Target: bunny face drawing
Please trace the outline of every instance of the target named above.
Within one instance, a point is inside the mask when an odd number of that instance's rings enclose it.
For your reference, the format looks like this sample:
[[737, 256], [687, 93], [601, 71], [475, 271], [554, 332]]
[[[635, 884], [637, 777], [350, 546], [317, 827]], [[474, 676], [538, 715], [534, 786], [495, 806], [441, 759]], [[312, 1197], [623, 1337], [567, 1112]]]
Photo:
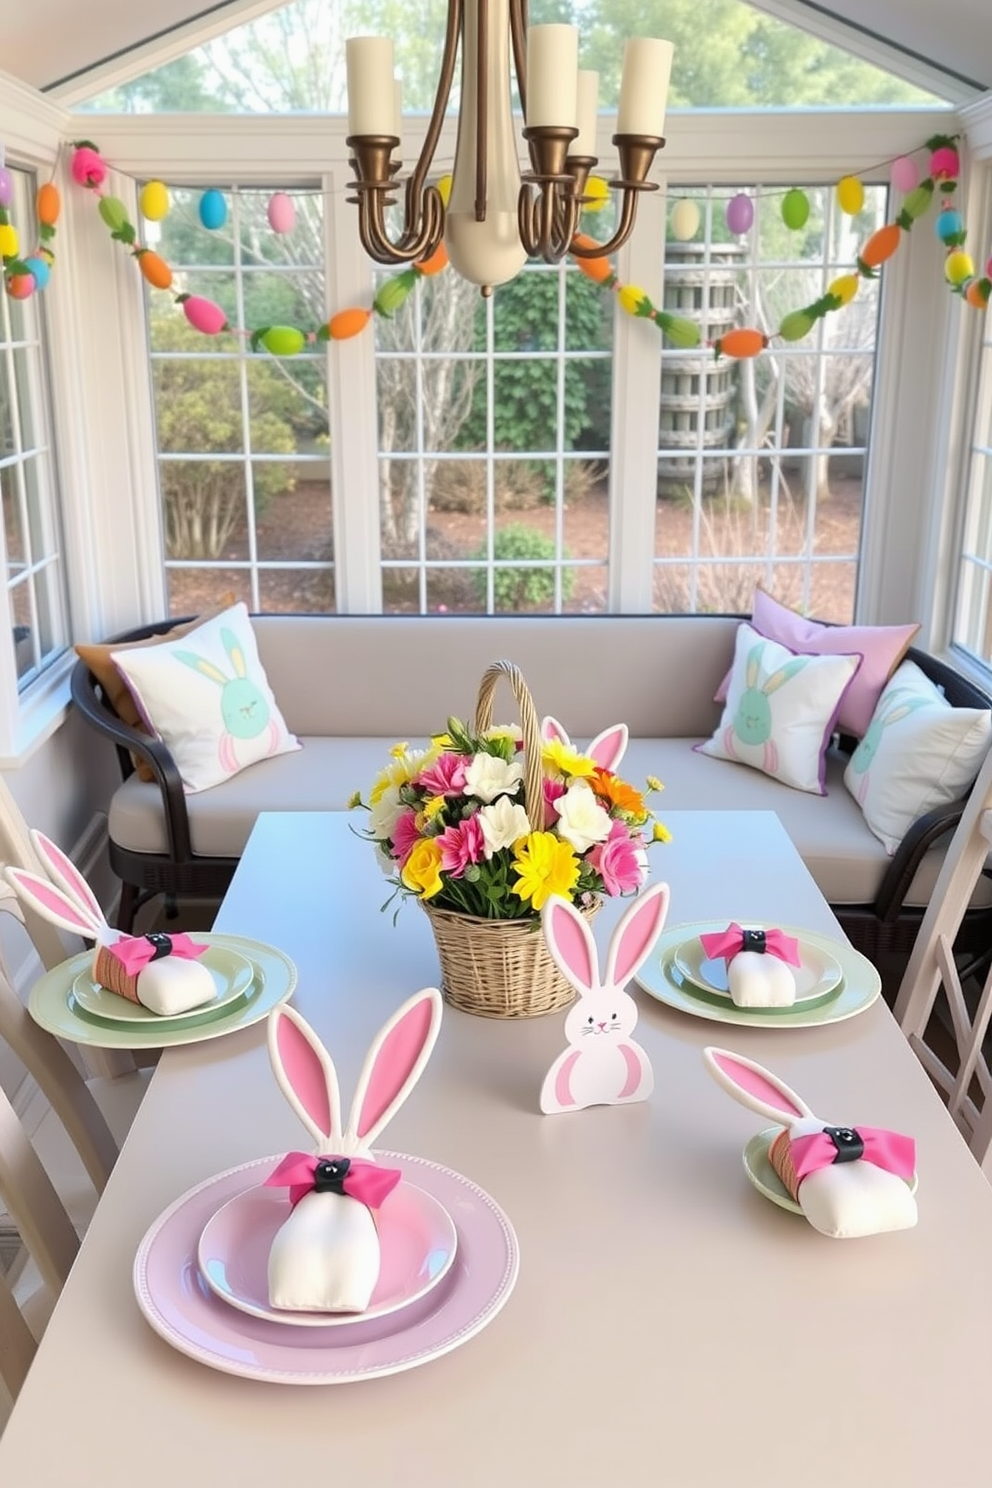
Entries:
[[753, 646], [748, 653], [745, 675], [745, 688], [737, 704], [733, 719], [724, 734], [724, 745], [728, 755], [735, 757], [735, 739], [748, 748], [762, 747], [764, 752], [763, 767], [766, 772], [775, 773], [779, 767], [777, 749], [772, 737], [772, 712], [769, 697], [806, 666], [806, 659], [797, 657], [781, 666], [760, 684], [761, 664], [766, 645], [763, 641]]
[[856, 800], [863, 806], [869, 785], [869, 772], [875, 759], [886, 729], [908, 716], [927, 702], [926, 698], [911, 693], [905, 700], [900, 700], [900, 695], [908, 689], [893, 689], [883, 708], [877, 709], [870, 722], [867, 730], [851, 757], [849, 767], [854, 775], [860, 776]]
[[268, 753], [275, 753], [279, 742], [279, 729], [272, 719], [269, 705], [259, 686], [249, 678], [244, 652], [235, 634], [226, 627], [221, 627], [220, 635], [233, 671], [233, 676], [228, 676], [209, 659], [192, 651], [179, 648], [173, 653], [176, 659], [221, 688], [219, 700], [224, 731], [218, 747], [222, 766], [229, 774], [238, 768], [236, 742], [256, 739], [268, 727], [271, 735]]

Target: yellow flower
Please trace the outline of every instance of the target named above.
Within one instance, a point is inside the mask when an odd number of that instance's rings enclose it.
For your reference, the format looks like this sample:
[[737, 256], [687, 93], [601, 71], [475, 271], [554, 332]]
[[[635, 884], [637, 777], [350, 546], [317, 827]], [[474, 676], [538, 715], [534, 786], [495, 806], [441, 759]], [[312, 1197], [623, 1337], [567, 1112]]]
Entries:
[[572, 746], [555, 739], [542, 743], [542, 764], [547, 772], [556, 775], [567, 775], [580, 778], [591, 776], [597, 767], [593, 760], [580, 754]]
[[532, 832], [515, 844], [515, 855], [512, 866], [519, 877], [513, 888], [521, 899], [530, 900], [534, 910], [540, 910], [550, 895], [557, 894], [570, 900], [571, 892], [579, 877], [580, 867], [576, 854], [569, 843], [548, 832]]
[[649, 791], [658, 792], [664, 790], [664, 785], [656, 776], [650, 775], [646, 779], [646, 784]]
[[390, 752], [394, 760], [377, 777], [370, 791], [370, 804], [374, 806], [391, 786], [398, 789], [409, 782], [429, 763], [435, 758], [440, 751], [433, 747], [408, 754], [406, 744], [400, 744], [393, 747]]
[[361, 795], [360, 790], [356, 790], [349, 798], [347, 804], [347, 809], [351, 810], [356, 808], [362, 804]]
[[443, 887], [440, 870], [441, 858], [441, 850], [435, 839], [427, 839], [419, 842], [415, 845], [402, 868], [401, 877], [405, 886], [419, 894], [424, 899], [429, 899], [439, 893]]
[[653, 828], [652, 840], [664, 843], [668, 843], [672, 841], [672, 836], [669, 830], [661, 823], [656, 821]]
[[445, 804], [445, 798], [442, 794], [428, 799], [423, 803], [423, 815], [424, 821], [428, 823], [434, 819], [444, 808]]
[[439, 749], [444, 750], [450, 748], [453, 742], [449, 733], [445, 732], [431, 736], [431, 743]]

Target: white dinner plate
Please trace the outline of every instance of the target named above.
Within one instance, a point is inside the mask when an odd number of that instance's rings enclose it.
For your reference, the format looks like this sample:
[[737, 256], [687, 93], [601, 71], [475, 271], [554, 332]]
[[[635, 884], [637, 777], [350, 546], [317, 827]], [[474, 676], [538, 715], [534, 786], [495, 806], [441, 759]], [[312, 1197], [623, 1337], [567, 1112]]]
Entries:
[[204, 1227], [198, 1246], [198, 1262], [204, 1279], [216, 1296], [244, 1313], [273, 1322], [306, 1327], [342, 1326], [389, 1315], [416, 1301], [441, 1281], [455, 1259], [457, 1235], [451, 1216], [438, 1200], [410, 1182], [400, 1181], [376, 1212], [381, 1252], [380, 1276], [367, 1309], [359, 1313], [295, 1312], [269, 1306], [267, 1270], [269, 1252], [275, 1235], [291, 1213], [286, 1190], [259, 1186], [245, 1190], [221, 1206]]
[[[771, 1146], [783, 1129], [781, 1126], [771, 1126], [754, 1135], [747, 1143], [743, 1151], [743, 1165], [748, 1178], [755, 1188], [773, 1203], [795, 1214], [802, 1215], [803, 1209], [792, 1197], [782, 1182], [771, 1163], [769, 1155]], [[918, 1186], [918, 1175], [914, 1174], [909, 1184], [912, 1193], [916, 1193]]]
[[726, 928], [727, 920], [676, 925], [663, 932], [648, 960], [634, 978], [639, 986], [658, 1001], [696, 1017], [735, 1025], [785, 1029], [820, 1026], [852, 1017], [866, 1010], [881, 994], [881, 978], [872, 963], [845, 940], [805, 929], [799, 932], [804, 940], [833, 957], [841, 969], [842, 981], [838, 988], [823, 1001], [811, 1007], [770, 1008], [745, 1008], [736, 1006], [731, 1000], [701, 995], [701, 989], [690, 982], [675, 963], [675, 952], [694, 937]]
[[[796, 986], [795, 1002], [789, 1006], [793, 1009], [809, 1008], [827, 1000], [841, 984], [842, 972], [836, 957], [829, 951], [811, 940], [806, 932], [786, 926], [777, 926], [782, 932], [797, 939], [801, 965], [791, 968]], [[731, 1000], [727, 962], [721, 957], [711, 958], [706, 955], [700, 939], [696, 934], [674, 949], [673, 962], [687, 981], [708, 996], [717, 998], [724, 1004]], [[747, 929], [770, 929], [767, 925], [748, 924]]]
[[[208, 1001], [181, 1012], [170, 1014], [158, 1014], [145, 1007], [101, 986], [93, 980], [90, 966], [80, 972], [73, 981], [70, 994], [75, 1005], [91, 1016], [113, 1024], [153, 1023], [157, 1025], [183, 1020], [209, 1018], [251, 990], [254, 973], [249, 961], [226, 945], [208, 945], [198, 962], [210, 972], [215, 988], [214, 996]], [[196, 944], [205, 944], [205, 937], [192, 936]]]

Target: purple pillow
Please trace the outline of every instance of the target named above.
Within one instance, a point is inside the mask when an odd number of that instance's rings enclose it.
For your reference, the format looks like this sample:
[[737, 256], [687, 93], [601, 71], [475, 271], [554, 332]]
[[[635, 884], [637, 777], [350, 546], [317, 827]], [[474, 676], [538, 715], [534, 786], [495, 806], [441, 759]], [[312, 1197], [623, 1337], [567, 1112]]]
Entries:
[[[751, 624], [762, 635], [800, 654], [821, 655], [862, 654], [863, 661], [842, 699], [837, 726], [843, 732], [859, 738], [865, 734], [882, 691], [920, 629], [919, 623], [897, 626], [851, 626], [829, 625], [803, 617], [780, 603], [760, 587], [755, 592]], [[731, 675], [729, 671], [715, 694], [715, 701], [725, 702]]]

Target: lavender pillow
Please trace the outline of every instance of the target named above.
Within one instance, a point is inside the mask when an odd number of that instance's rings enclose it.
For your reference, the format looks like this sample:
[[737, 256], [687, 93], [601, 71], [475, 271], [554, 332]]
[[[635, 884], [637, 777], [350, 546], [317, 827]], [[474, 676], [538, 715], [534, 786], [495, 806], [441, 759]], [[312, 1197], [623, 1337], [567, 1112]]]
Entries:
[[[850, 626], [828, 625], [802, 616], [777, 601], [763, 589], [756, 588], [751, 624], [763, 636], [789, 648], [796, 653], [812, 655], [862, 655], [862, 663], [842, 699], [837, 725], [840, 730], [860, 739], [866, 733], [877, 703], [887, 682], [901, 662], [920, 628], [919, 623], [896, 626]], [[725, 701], [731, 677], [731, 668], [718, 689], [714, 701]]]

